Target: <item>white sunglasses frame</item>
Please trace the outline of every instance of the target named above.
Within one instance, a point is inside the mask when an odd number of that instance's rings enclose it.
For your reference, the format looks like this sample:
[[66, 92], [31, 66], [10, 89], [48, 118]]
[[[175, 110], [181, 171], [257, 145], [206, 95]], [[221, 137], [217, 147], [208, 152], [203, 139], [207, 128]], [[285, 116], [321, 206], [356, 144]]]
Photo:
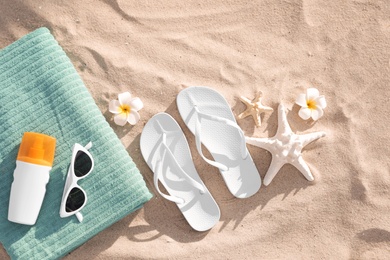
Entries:
[[[94, 161], [92, 156], [88, 150], [92, 147], [92, 142], [89, 142], [85, 147], [76, 142], [74, 145], [72, 151], [71, 163], [70, 163], [65, 184], [61, 203], [60, 212], [60, 217], [65, 218], [73, 215], [77, 215], [76, 216], [79, 222], [83, 222], [83, 216], [80, 211], [82, 210], [87, 203], [87, 195], [85, 191], [77, 184], [78, 181], [86, 177], [93, 171], [94, 165]], [[78, 151], [81, 151], [88, 155], [91, 160], [92, 165], [88, 173], [80, 177], [77, 177], [73, 170], [76, 157]], [[70, 192], [73, 188], [77, 188], [81, 190], [84, 194], [85, 200], [82, 206], [78, 209], [74, 211], [70, 212], [66, 212], [66, 202]]]

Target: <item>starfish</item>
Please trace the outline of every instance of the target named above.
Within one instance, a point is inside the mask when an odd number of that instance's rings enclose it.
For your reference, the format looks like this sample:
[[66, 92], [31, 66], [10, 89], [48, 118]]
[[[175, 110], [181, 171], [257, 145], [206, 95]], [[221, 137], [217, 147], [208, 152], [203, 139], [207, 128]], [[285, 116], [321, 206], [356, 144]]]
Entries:
[[254, 120], [257, 127], [261, 126], [261, 121], [260, 114], [267, 111], [273, 111], [272, 107], [264, 106], [261, 102], [263, 93], [260, 90], [252, 101], [242, 96], [241, 95], [240, 99], [247, 107], [245, 111], [238, 116], [239, 120], [248, 116], [252, 116]]
[[246, 137], [246, 141], [247, 143], [267, 150], [272, 153], [272, 160], [263, 182], [267, 186], [269, 185], [282, 166], [287, 163], [291, 164], [297, 168], [304, 176], [307, 180], [311, 181], [315, 180], [306, 162], [303, 160], [301, 151], [305, 146], [313, 141], [325, 136], [325, 132], [316, 132], [307, 134], [299, 135], [293, 133], [288, 123], [284, 109], [284, 107], [281, 103], [278, 108], [278, 127], [276, 135], [271, 138], [260, 138]]

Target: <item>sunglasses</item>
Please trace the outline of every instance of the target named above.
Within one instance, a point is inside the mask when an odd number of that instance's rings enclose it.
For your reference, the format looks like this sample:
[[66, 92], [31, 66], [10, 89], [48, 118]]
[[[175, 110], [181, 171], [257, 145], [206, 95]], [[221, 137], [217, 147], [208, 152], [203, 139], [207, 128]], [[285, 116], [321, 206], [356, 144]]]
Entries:
[[92, 172], [94, 165], [94, 161], [91, 155], [88, 150], [92, 147], [92, 143], [90, 141], [85, 147], [75, 142], [72, 153], [71, 162], [68, 170], [67, 177], [62, 198], [60, 210], [60, 214], [61, 218], [69, 217], [75, 214], [80, 223], [83, 221], [83, 217], [80, 212], [82, 208], [87, 204], [87, 199], [86, 192], [76, 183], [80, 180], [88, 176]]

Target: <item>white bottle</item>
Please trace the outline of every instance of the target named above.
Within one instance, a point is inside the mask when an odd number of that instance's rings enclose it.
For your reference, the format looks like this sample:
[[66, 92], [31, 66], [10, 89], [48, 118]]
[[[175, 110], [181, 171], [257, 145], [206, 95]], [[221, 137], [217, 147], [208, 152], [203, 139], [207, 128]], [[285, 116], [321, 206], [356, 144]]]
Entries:
[[36, 223], [46, 191], [46, 186], [50, 177], [49, 173], [52, 167], [54, 156], [56, 139], [50, 136], [37, 133], [25, 132], [19, 150], [14, 173], [14, 180], [11, 187], [8, 216], [8, 220], [16, 223], [28, 225], [33, 225]]

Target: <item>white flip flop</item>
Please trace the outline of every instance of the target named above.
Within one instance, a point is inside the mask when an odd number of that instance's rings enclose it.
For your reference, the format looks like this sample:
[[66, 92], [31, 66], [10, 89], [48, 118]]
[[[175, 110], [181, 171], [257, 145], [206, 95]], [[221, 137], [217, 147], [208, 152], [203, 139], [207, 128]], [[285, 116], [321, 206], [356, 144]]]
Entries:
[[[250, 154], [247, 149], [244, 135], [241, 129], [237, 124], [229, 105], [222, 95], [210, 88], [204, 87], [190, 87], [181, 91], [177, 97], [177, 104], [180, 115], [187, 126], [195, 136], [197, 149], [199, 153], [206, 162], [218, 168], [230, 192], [237, 198], [248, 198], [257, 192], [261, 185], [261, 178]], [[201, 144], [207, 148], [213, 157], [214, 161], [206, 158], [203, 154]]]
[[[188, 143], [179, 125], [169, 114], [163, 113], [159, 113], [152, 117], [145, 126], [142, 132], [140, 140], [140, 146], [143, 157], [154, 174], [154, 185], [159, 194], [166, 199], [170, 201], [175, 202], [189, 224], [194, 229], [198, 231], [205, 231], [211, 229], [220, 220], [220, 209], [212, 196], [200, 178], [195, 168], [189, 148]], [[158, 183], [160, 181], [170, 195], [162, 193], [159, 188]]]

